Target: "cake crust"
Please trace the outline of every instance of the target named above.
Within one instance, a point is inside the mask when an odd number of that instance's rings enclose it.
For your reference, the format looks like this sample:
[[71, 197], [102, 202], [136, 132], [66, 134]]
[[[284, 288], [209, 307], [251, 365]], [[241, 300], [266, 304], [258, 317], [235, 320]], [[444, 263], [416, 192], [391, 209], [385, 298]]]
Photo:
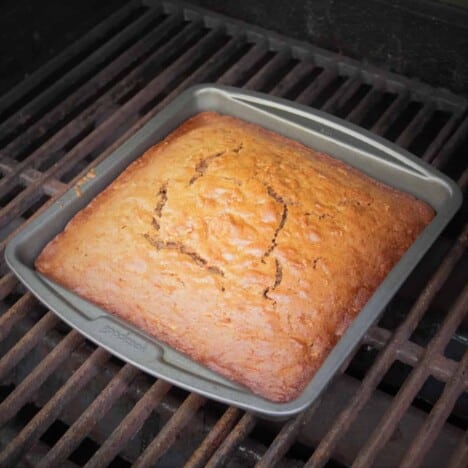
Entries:
[[205, 111], [193, 117], [134, 162], [105, 190], [71, 220], [63, 231], [48, 244], [36, 260], [36, 269], [48, 277], [225, 376], [244, 385], [260, 396], [276, 402], [290, 401], [301, 393], [337, 341], [394, 265], [434, 216], [433, 210], [426, 204], [408, 195], [381, 184], [338, 160], [264, 129], [235, 118]]

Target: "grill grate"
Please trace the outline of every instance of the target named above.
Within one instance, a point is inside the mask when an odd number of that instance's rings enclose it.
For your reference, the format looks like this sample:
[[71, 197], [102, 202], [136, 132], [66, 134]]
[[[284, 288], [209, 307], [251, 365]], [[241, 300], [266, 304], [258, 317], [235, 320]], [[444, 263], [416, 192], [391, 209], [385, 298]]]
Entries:
[[[378, 325], [371, 329], [347, 366], [320, 401], [289, 422], [269, 423], [245, 412], [210, 401], [150, 377], [125, 364], [72, 331], [23, 288], [0, 260], [0, 466], [13, 466], [19, 461], [40, 466], [150, 466], [271, 466], [353, 466], [386, 465], [465, 466], [468, 459], [467, 426], [468, 354], [466, 264], [467, 229], [465, 205], [394, 299]], [[262, 91], [320, 108], [371, 130], [416, 153], [457, 181], [464, 191], [468, 185], [468, 172], [463, 155], [468, 143], [468, 103], [464, 99], [315, 48], [200, 10], [169, 2], [130, 2], [0, 100], [0, 249], [2, 253], [10, 236], [30, 217], [42, 210], [191, 84], [210, 81]]]

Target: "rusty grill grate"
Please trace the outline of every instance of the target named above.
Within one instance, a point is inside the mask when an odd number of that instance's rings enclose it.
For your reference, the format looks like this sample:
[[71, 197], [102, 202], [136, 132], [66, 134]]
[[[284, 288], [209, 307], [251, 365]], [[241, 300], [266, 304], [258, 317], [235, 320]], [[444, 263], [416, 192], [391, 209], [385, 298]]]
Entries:
[[267, 422], [240, 410], [215, 403], [152, 378], [113, 357], [66, 326], [23, 288], [3, 263], [3, 250], [10, 235], [116, 148], [187, 86], [210, 81], [262, 91], [317, 107], [354, 122], [405, 147], [467, 187], [468, 104], [467, 100], [297, 42], [199, 10], [157, 1], [146, 4], [130, 2], [0, 100], [0, 270], [0, 466], [130, 466], [241, 466], [394, 466], [467, 466], [468, 384], [466, 254], [467, 239], [466, 204], [392, 302], [379, 324], [372, 328], [342, 374], [315, 405], [288, 422]]

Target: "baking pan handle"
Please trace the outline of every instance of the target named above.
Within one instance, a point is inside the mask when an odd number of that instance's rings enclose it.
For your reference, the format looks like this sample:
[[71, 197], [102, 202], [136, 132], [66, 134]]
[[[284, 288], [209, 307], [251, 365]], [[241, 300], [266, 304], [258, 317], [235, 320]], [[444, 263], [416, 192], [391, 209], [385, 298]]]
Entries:
[[398, 147], [380, 137], [360, 128], [355, 125], [319, 110], [289, 102], [281, 98], [271, 97], [266, 98], [247, 91], [239, 91], [232, 88], [229, 92], [228, 98], [253, 108], [257, 110], [294, 123], [309, 130], [311, 122], [319, 123], [323, 122], [323, 130], [319, 130], [322, 135], [334, 138], [335, 131], [340, 134], [339, 141], [352, 147], [356, 147], [356, 143], [360, 142], [358, 146], [362, 149], [364, 143], [367, 147], [369, 154], [395, 166], [399, 169], [423, 178], [434, 178], [421, 160], [414, 161], [415, 157]]

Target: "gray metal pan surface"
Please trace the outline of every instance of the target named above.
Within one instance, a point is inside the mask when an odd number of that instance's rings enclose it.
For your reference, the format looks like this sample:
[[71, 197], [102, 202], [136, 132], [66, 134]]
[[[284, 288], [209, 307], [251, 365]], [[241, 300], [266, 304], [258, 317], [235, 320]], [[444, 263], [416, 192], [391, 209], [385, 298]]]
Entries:
[[[213, 399], [251, 411], [268, 418], [286, 418], [300, 412], [318, 398], [343, 365], [369, 328], [380, 316], [385, 307], [413, 269], [461, 205], [462, 197], [457, 185], [438, 171], [400, 148], [353, 125], [324, 113], [277, 98], [233, 88], [211, 85], [198, 85], [183, 93], [94, 169], [93, 174], [68, 191], [44, 212], [27, 225], [9, 242], [5, 254], [8, 265], [26, 286], [45, 304], [66, 322], [94, 342], [146, 372]], [[269, 129], [342, 160], [376, 179], [396, 188], [412, 194], [430, 204], [436, 211], [436, 216], [392, 270], [353, 322], [304, 391], [296, 400], [283, 404], [273, 403], [254, 395], [248, 390], [227, 380], [132, 326], [50, 281], [34, 270], [34, 260], [46, 244], [61, 231], [70, 219], [108, 185], [133, 161], [192, 115], [206, 110], [211, 110], [235, 116]]]

